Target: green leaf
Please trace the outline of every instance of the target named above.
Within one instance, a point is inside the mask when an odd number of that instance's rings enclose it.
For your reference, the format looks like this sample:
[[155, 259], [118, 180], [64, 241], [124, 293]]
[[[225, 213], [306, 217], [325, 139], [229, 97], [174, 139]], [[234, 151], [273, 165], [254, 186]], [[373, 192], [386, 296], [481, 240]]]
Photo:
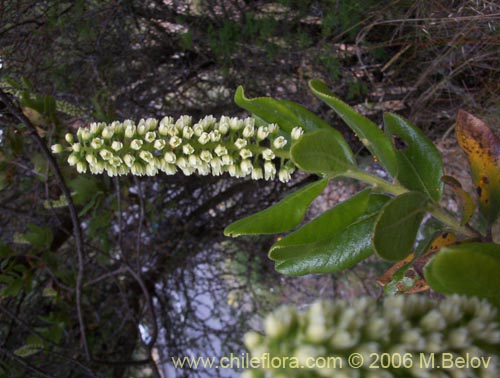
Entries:
[[329, 273], [339, 271], [347, 268], [370, 256], [373, 252], [371, 244], [371, 234], [375, 220], [379, 211], [389, 198], [382, 195], [370, 195], [370, 190], [362, 192], [328, 211], [275, 244], [270, 251], [270, 258], [276, 261], [276, 270], [282, 274], [295, 276], [311, 273]]
[[323, 213], [297, 230], [286, 236], [274, 244], [271, 248], [269, 256], [273, 259], [279, 259], [279, 249], [285, 247], [310, 243], [329, 238], [332, 236], [332, 230], [336, 230], [341, 229], [356, 221], [366, 211], [370, 197], [371, 189], [367, 189], [360, 192], [348, 200], [343, 202]]
[[73, 191], [72, 195], [74, 203], [77, 205], [81, 205], [85, 204], [93, 198], [95, 198], [96, 194], [101, 191], [99, 187], [97, 179], [90, 176], [79, 175], [75, 179], [70, 181], [69, 186]]
[[[279, 100], [267, 97], [260, 97], [252, 99], [245, 97], [243, 87], [239, 86], [235, 93], [234, 99], [237, 105], [249, 111], [265, 121], [269, 123], [276, 123], [289, 134], [295, 126], [301, 126], [306, 131], [312, 131], [324, 128], [331, 128], [326, 122], [299, 104], [286, 100]], [[339, 135], [341, 138], [341, 134], [337, 132]]]
[[30, 356], [39, 352], [43, 350], [43, 344], [26, 344], [15, 350], [14, 353], [16, 355], [24, 358]]
[[365, 117], [358, 113], [348, 105], [336, 97], [321, 80], [310, 80], [309, 85], [314, 94], [330, 106], [358, 136], [363, 144], [389, 173], [395, 178], [397, 175], [397, 170], [398, 166], [395, 152], [391, 142], [377, 126], [377, 125]]
[[343, 144], [343, 139], [338, 139], [337, 135], [328, 129], [324, 129], [304, 134], [291, 148], [291, 159], [299, 168], [305, 171], [325, 175], [332, 175], [343, 172], [356, 167], [356, 162], [350, 149], [344, 149]]
[[52, 242], [53, 238], [53, 234], [51, 229], [47, 227], [40, 227], [35, 224], [28, 224], [29, 231], [21, 235], [17, 235], [17, 242], [31, 244], [34, 248], [42, 249], [49, 248]]
[[397, 178], [400, 183], [411, 190], [423, 192], [434, 201], [438, 202], [441, 197], [443, 189], [443, 184], [440, 179], [443, 175], [443, 165], [440, 153], [430, 139], [427, 138], [423, 132], [407, 120], [398, 115], [390, 113], [384, 113], [384, 122], [386, 135], [390, 138], [396, 136], [406, 143], [406, 148], [402, 150], [397, 150], [396, 155], [398, 163], [398, 169]]
[[302, 220], [309, 205], [323, 190], [328, 182], [327, 178], [310, 184], [288, 196], [279, 202], [268, 208], [260, 212], [239, 220], [229, 225], [224, 231], [224, 235], [235, 237], [242, 235], [271, 234], [287, 231], [297, 226]]
[[377, 254], [384, 259], [391, 261], [398, 261], [403, 259], [410, 253], [416, 239], [416, 236], [425, 213], [425, 208], [427, 197], [422, 193], [413, 191], [405, 193], [390, 200], [381, 211], [375, 225], [373, 237], [373, 246]]
[[444, 247], [428, 262], [424, 269], [425, 277], [431, 287], [437, 291], [446, 294], [451, 294], [455, 293], [470, 296], [476, 296], [487, 299], [493, 304], [500, 308], [500, 245], [492, 243], [465, 243], [458, 245]]

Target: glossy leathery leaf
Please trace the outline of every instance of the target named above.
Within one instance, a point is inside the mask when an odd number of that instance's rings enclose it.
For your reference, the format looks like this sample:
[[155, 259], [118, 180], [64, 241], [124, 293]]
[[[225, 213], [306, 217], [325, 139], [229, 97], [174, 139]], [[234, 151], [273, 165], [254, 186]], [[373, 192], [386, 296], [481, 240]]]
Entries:
[[[269, 97], [261, 97], [250, 99], [246, 97], [242, 86], [239, 86], [235, 93], [234, 99], [237, 105], [247, 110], [268, 123], [276, 123], [289, 134], [295, 126], [300, 126], [306, 131], [311, 131], [323, 128], [331, 128], [328, 124], [320, 118], [302, 106], [291, 101], [274, 99]], [[342, 135], [337, 132], [340, 136]]]
[[284, 247], [309, 243], [328, 238], [332, 236], [332, 232], [343, 228], [356, 221], [366, 210], [370, 197], [371, 189], [365, 189], [348, 200], [343, 202], [323, 213], [297, 230], [286, 236], [277, 242], [271, 247], [270, 254], [271, 258], [279, 256], [273, 252]]
[[273, 234], [287, 231], [299, 225], [303, 219], [308, 208], [311, 203], [323, 190], [328, 182], [327, 178], [310, 184], [302, 188], [291, 194], [272, 206], [262, 211], [239, 220], [229, 225], [224, 231], [224, 235], [235, 237], [242, 235]]
[[485, 217], [490, 224], [494, 222], [500, 213], [500, 140], [485, 122], [466, 112], [461, 110], [457, 115], [456, 135], [460, 146], [467, 155], [471, 168], [474, 185], [479, 197], [479, 207], [480, 211]]
[[456, 195], [460, 198], [462, 206], [463, 212], [461, 221], [461, 225], [465, 225], [470, 219], [474, 213], [475, 209], [476, 209], [476, 205], [470, 194], [465, 191], [462, 187], [461, 183], [453, 177], [449, 176], [443, 176], [442, 181], [450, 187]]
[[425, 212], [425, 207], [427, 200], [426, 195], [420, 192], [412, 191], [400, 195], [390, 200], [380, 212], [374, 228], [373, 241], [373, 245], [376, 252], [380, 257], [390, 261], [399, 261], [404, 259], [411, 251], [415, 242], [417, 234]]
[[348, 105], [336, 97], [321, 80], [311, 80], [309, 83], [310, 88], [317, 96], [331, 107], [357, 135], [363, 144], [389, 173], [395, 178], [397, 175], [398, 164], [395, 151], [390, 140], [377, 125], [357, 112]]
[[[347, 219], [343, 220], [340, 215], [345, 214], [350, 207], [357, 213], [364, 207], [366, 200], [366, 193], [362, 193], [333, 208], [331, 212], [339, 212], [338, 215], [328, 214], [322, 219], [333, 219], [337, 221], [332, 224], [329, 232], [322, 235], [331, 234], [324, 238], [315, 240], [312, 226], [306, 231], [297, 230], [298, 236], [290, 235], [285, 239], [274, 246], [270, 253], [270, 257], [275, 261], [275, 269], [282, 274], [293, 276], [303, 275], [311, 273], [330, 273], [340, 271], [352, 266], [373, 254], [373, 249], [371, 243], [371, 233], [379, 211], [389, 198], [380, 194], [371, 195], [366, 208], [362, 215], [352, 221], [352, 217], [346, 215]], [[324, 226], [323, 221], [317, 221]]]
[[440, 153], [430, 139], [426, 137], [424, 133], [409, 121], [398, 115], [390, 113], [384, 113], [384, 129], [388, 138], [398, 137], [407, 146], [403, 149], [399, 149], [395, 146], [398, 165], [397, 179], [402, 185], [411, 190], [423, 192], [434, 201], [438, 202], [441, 197], [443, 189], [443, 185], [441, 178], [443, 175], [443, 165]]
[[425, 277], [430, 286], [435, 290], [444, 294], [463, 294], [469, 296], [475, 296], [486, 299], [500, 308], [500, 245], [492, 243], [464, 243], [462, 244], [444, 247], [431, 259], [425, 267]]
[[334, 175], [355, 168], [356, 162], [350, 149], [347, 150], [343, 148], [343, 139], [339, 140], [336, 134], [329, 129], [325, 129], [304, 134], [292, 147], [290, 152], [292, 161], [303, 171], [324, 175]]

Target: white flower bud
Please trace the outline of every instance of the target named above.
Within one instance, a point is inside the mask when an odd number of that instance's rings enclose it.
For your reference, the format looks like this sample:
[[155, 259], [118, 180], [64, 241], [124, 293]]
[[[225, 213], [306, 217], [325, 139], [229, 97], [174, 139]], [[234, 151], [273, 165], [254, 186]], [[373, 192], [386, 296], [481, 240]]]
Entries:
[[98, 123], [94, 122], [90, 124], [89, 130], [91, 134], [95, 135], [100, 133], [101, 127], [101, 123]]
[[201, 161], [202, 160], [206, 162], [210, 162], [211, 161], [213, 157], [211, 152], [207, 150], [203, 150], [200, 154]]
[[123, 164], [121, 165], [117, 168], [118, 172], [118, 175], [127, 175], [129, 172], [129, 170], [127, 166]]
[[251, 117], [246, 117], [248, 118], [245, 118], [243, 122], [244, 122], [244, 126], [246, 127], [251, 126], [249, 127], [254, 127], [255, 125], [255, 119]]
[[103, 149], [99, 151], [99, 155], [101, 156], [103, 160], [107, 160], [111, 159], [114, 155], [108, 150], [107, 149]]
[[252, 163], [249, 159], [245, 159], [240, 163], [240, 167], [243, 174], [246, 175], [250, 174], [252, 171], [253, 167]]
[[156, 140], [156, 132], [152, 131], [148, 131], [146, 134], [144, 140], [145, 138], [146, 142], [151, 143]]
[[257, 140], [263, 140], [267, 138], [269, 134], [269, 128], [265, 126], [260, 126], [257, 131]]
[[228, 133], [229, 129], [229, 121], [222, 118], [228, 118], [226, 117], [222, 117], [220, 122], [218, 126], [218, 131], [222, 134], [220, 135], [225, 135]]
[[79, 173], [85, 173], [87, 170], [87, 165], [86, 163], [82, 161], [78, 161], [76, 165], [76, 168]]
[[87, 154], [85, 157], [86, 161], [88, 162], [90, 166], [96, 165], [98, 161], [95, 155], [91, 154]]
[[202, 161], [201, 160], [198, 156], [193, 154], [188, 157], [188, 161], [189, 165], [193, 167], [193, 168], [197, 168], [201, 165]]
[[221, 137], [221, 134], [219, 130], [213, 130], [209, 133], [210, 139], [212, 142], [216, 142], [220, 141]]
[[182, 150], [184, 154], [189, 155], [195, 152], [194, 148], [189, 144], [186, 144], [182, 146]]
[[135, 139], [131, 142], [130, 147], [135, 150], [139, 150], [141, 149], [143, 145], [143, 141], [140, 139]]
[[262, 335], [259, 334], [255, 332], [250, 331], [250, 332], [245, 333], [243, 342], [247, 349], [252, 350], [259, 346], [262, 343], [263, 339]]
[[234, 117], [229, 120], [229, 126], [233, 131], [237, 131], [241, 129], [243, 126], [243, 122], [236, 117]]
[[194, 134], [196, 137], [200, 137], [204, 131], [203, 126], [199, 124], [197, 124], [193, 126], [193, 130]]
[[304, 130], [300, 127], [295, 127], [292, 129], [291, 136], [292, 140], [299, 140], [303, 134], [304, 132]]
[[184, 157], [179, 157], [177, 160], [177, 164], [179, 167], [180, 168], [184, 170], [185, 169], [189, 166], [187, 159]]
[[160, 127], [163, 126], [173, 125], [174, 123], [174, 119], [172, 117], [168, 116], [167, 116], [163, 118], [162, 119], [160, 122]]
[[193, 136], [194, 132], [192, 128], [188, 126], [185, 126], [182, 131], [182, 134], [183, 138], [188, 139], [188, 140]]
[[113, 136], [114, 132], [113, 128], [111, 127], [104, 127], [101, 134], [104, 139], [109, 139]]
[[254, 167], [251, 174], [251, 178], [254, 180], [258, 180], [263, 179], [263, 172], [262, 168], [258, 167]]
[[287, 144], [287, 140], [282, 136], [278, 136], [278, 137], [274, 139], [273, 144], [274, 147], [278, 149], [284, 148], [283, 147]]
[[80, 152], [81, 148], [81, 144], [79, 143], [74, 143], [71, 148], [72, 150], [72, 151], [76, 152]]
[[93, 138], [93, 139], [90, 144], [91, 147], [96, 150], [102, 147], [104, 143], [102, 139], [100, 138]]
[[149, 130], [155, 130], [158, 124], [158, 122], [157, 120], [152, 118], [148, 118], [146, 121], [146, 125]]
[[232, 165], [233, 163], [233, 158], [229, 155], [222, 155], [221, 158], [222, 164], [225, 166]]
[[118, 172], [116, 168], [108, 164], [107, 166], [106, 164], [107, 175], [111, 177], [119, 175], [118, 174]]
[[174, 164], [176, 161], [176, 156], [173, 152], [169, 151], [164, 154], [164, 159], [167, 163], [172, 164]]
[[237, 166], [233, 164], [227, 166], [227, 172], [228, 172], [230, 176], [237, 177]]
[[227, 148], [222, 145], [219, 144], [215, 149], [214, 152], [215, 152], [217, 156], [221, 157], [221, 156], [229, 154]]
[[177, 169], [175, 165], [166, 163], [161, 165], [161, 170], [168, 175], [174, 175], [177, 171]]
[[249, 138], [253, 137], [255, 133], [254, 126], [252, 125], [247, 125], [243, 130], [242, 134], [244, 138]]
[[140, 151], [139, 156], [141, 159], [148, 163], [152, 162], [154, 157], [151, 152], [147, 151]]
[[278, 177], [281, 182], [288, 182], [291, 178], [290, 172], [285, 168], [281, 168], [279, 172]]
[[273, 123], [268, 125], [268, 129], [270, 134], [274, 134], [278, 133], [279, 129], [279, 126], [277, 124]]
[[52, 153], [57, 154], [63, 152], [63, 146], [60, 144], [56, 144], [51, 146]]
[[266, 335], [273, 339], [277, 339], [287, 334], [295, 323], [296, 319], [296, 313], [292, 308], [283, 306], [279, 308], [274, 312], [270, 314], [265, 318], [264, 323], [264, 327]]
[[85, 142], [89, 140], [91, 136], [90, 132], [86, 129], [79, 129], [77, 133], [77, 135], [81, 141]]
[[264, 160], [269, 161], [275, 158], [275, 156], [274, 152], [270, 149], [269, 148], [262, 151], [262, 156]]
[[129, 154], [126, 154], [123, 158], [124, 161], [126, 165], [130, 168], [132, 167], [135, 161], [135, 157]]
[[248, 149], [244, 148], [245, 149], [241, 149], [239, 153], [240, 153], [240, 155], [243, 159], [247, 159], [253, 156], [252, 152]]
[[204, 132], [199, 136], [198, 141], [199, 143], [203, 145], [209, 142], [210, 140], [210, 135], [206, 132]]
[[182, 130], [184, 126], [191, 126], [192, 122], [192, 117], [187, 115], [183, 115], [176, 121], [175, 126], [177, 129]]
[[118, 167], [123, 164], [121, 163], [123, 162], [121, 158], [117, 156], [113, 156], [108, 162], [111, 166], [116, 167]]
[[158, 167], [154, 164], [148, 164], [146, 167], [146, 175], [151, 176], [155, 176], [158, 172]]
[[99, 174], [104, 172], [105, 167], [105, 163], [101, 161], [98, 161], [96, 165], [93, 166], [94, 168]]
[[155, 139], [154, 145], [153, 145], [155, 149], [159, 151], [163, 149], [165, 147], [166, 143], [164, 139], [157, 139], [156, 141]]
[[126, 122], [125, 120], [124, 125], [127, 124], [127, 126], [125, 126], [125, 136], [128, 138], [132, 138], [135, 136], [136, 130], [136, 126], [130, 121]]
[[199, 175], [206, 176], [210, 174], [210, 166], [205, 162], [201, 162], [201, 164], [197, 167]]
[[123, 147], [123, 143], [122, 143], [118, 141], [113, 141], [111, 145], [111, 147], [114, 151], [118, 151], [122, 149]]
[[210, 165], [212, 169], [212, 173], [214, 176], [218, 176], [222, 174], [222, 163], [221, 159], [217, 158], [213, 158], [210, 162]]
[[242, 138], [238, 138], [234, 144], [238, 149], [240, 149], [244, 148], [247, 144], [247, 140]]
[[137, 131], [138, 135], [145, 135], [148, 130], [148, 129], [145, 123], [144, 119], [141, 119], [138, 125], [137, 126]]
[[173, 148], [175, 148], [182, 144], [182, 139], [176, 136], [172, 136], [169, 141], [169, 145]]
[[72, 134], [71, 133], [67, 133], [65, 136], [65, 139], [68, 144], [72, 144], [74, 142], [74, 138]]
[[266, 161], [264, 164], [264, 176], [266, 180], [273, 180], [275, 177], [276, 173], [276, 169], [273, 163], [269, 161]]
[[142, 176], [146, 173], [146, 169], [144, 165], [138, 162], [136, 162], [132, 165], [131, 170], [132, 174], [138, 176]]
[[165, 136], [169, 135], [169, 126], [163, 123], [160, 123], [158, 130], [158, 131], [161, 136]]

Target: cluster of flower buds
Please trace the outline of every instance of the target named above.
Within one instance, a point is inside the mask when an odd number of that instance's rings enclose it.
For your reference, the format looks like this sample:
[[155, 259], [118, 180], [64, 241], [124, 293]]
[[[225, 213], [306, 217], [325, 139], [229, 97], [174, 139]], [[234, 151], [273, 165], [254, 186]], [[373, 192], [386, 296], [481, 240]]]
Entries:
[[288, 136], [275, 123], [257, 127], [253, 118], [240, 119], [223, 116], [218, 120], [212, 116], [208, 116], [194, 124], [190, 116], [182, 116], [176, 120], [170, 117], [165, 117], [159, 122], [155, 119], [141, 120], [137, 125], [129, 120], [109, 124], [101, 123], [92, 123], [89, 128], [79, 128], [76, 141], [71, 133], [66, 135], [67, 148], [59, 144], [51, 146], [54, 153], [69, 151], [68, 163], [82, 173], [88, 170], [95, 174], [106, 173], [111, 176], [131, 174], [136, 175], [155, 175], [160, 172], [172, 175], [179, 171], [187, 175], [193, 174], [218, 176], [226, 172], [233, 177], [250, 177], [254, 179], [272, 180], [277, 176], [281, 182], [288, 182], [296, 167], [289, 158], [289, 141], [300, 138], [303, 132], [302, 128], [296, 126]]
[[426, 297], [413, 295], [386, 298], [381, 307], [373, 298], [360, 298], [349, 302], [341, 300], [315, 302], [303, 313], [289, 306], [279, 308], [267, 316], [264, 322], [264, 335], [252, 331], [245, 334], [244, 343], [251, 353], [252, 369], [244, 371], [241, 378], [296, 377], [430, 377], [500, 377], [499, 361], [500, 333], [496, 309], [485, 301], [453, 295], [440, 302]]

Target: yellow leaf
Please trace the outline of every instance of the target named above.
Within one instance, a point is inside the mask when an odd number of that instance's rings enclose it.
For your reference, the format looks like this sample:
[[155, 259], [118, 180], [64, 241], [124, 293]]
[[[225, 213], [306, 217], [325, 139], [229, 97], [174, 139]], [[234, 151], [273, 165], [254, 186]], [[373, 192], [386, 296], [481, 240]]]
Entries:
[[456, 135], [460, 146], [467, 155], [471, 168], [474, 185], [479, 197], [479, 208], [482, 213], [490, 224], [494, 222], [500, 213], [500, 140], [485, 122], [474, 116], [464, 111], [460, 110], [457, 117], [457, 122]]

